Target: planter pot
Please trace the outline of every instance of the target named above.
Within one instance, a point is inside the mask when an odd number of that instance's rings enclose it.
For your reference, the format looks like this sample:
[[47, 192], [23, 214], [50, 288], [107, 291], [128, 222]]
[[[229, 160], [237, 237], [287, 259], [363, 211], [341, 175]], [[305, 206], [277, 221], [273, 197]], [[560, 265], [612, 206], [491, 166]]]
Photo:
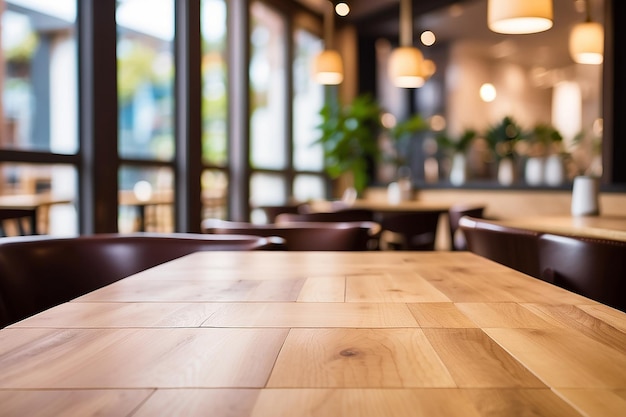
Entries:
[[544, 171], [544, 183], [548, 185], [555, 186], [562, 184], [564, 180], [565, 175], [564, 171], [564, 167], [562, 159], [559, 155], [551, 155], [546, 158], [545, 162]]
[[505, 158], [500, 160], [498, 164], [498, 168], [497, 177], [499, 184], [506, 186], [508, 186], [512, 184], [514, 180], [514, 161], [510, 158]]
[[544, 158], [538, 157], [530, 157], [526, 162], [524, 174], [525, 182], [529, 185], [537, 186], [542, 184], [544, 180]]
[[572, 196], [571, 213], [575, 216], [591, 216], [599, 214], [599, 182], [598, 178], [589, 176], [579, 176], [574, 178]]
[[450, 173], [450, 180], [451, 184], [458, 186], [464, 184], [466, 180], [466, 158], [464, 154], [457, 153], [453, 156], [452, 165]]

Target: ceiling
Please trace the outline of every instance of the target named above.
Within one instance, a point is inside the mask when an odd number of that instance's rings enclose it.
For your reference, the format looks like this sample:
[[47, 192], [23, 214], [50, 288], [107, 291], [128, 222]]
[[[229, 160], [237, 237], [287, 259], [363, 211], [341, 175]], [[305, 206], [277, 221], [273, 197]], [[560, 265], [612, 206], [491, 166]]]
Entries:
[[[584, 20], [584, 12], [579, 8], [585, 3], [581, 0], [553, 0], [555, 21], [553, 28], [540, 34], [522, 35], [503, 35], [492, 32], [488, 29], [486, 20], [487, 10], [487, 0], [413, 0], [414, 28], [415, 34], [427, 29], [435, 33], [439, 44], [450, 42], [462, 39], [473, 45], [477, 53], [517, 63], [527, 63], [532, 60], [534, 65], [539, 65], [546, 68], [557, 68], [573, 64], [567, 50], [569, 33], [573, 25]], [[360, 35], [374, 38], [383, 36], [395, 41], [398, 35], [399, 0], [346, 0], [352, 10], [347, 17], [335, 19], [337, 25], [350, 23], [356, 26]], [[591, 0], [592, 10], [592, 19], [603, 22], [604, 0]], [[322, 14], [329, 0], [295, 0]]]

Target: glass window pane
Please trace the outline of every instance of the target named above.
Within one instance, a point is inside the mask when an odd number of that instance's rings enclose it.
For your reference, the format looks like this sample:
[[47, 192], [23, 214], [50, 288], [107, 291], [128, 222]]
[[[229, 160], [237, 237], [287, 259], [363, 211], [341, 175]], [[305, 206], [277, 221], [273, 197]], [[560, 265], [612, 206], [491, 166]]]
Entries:
[[286, 167], [286, 134], [285, 130], [286, 88], [285, 68], [286, 34], [285, 20], [281, 15], [259, 2], [254, 2], [251, 7], [252, 20], [251, 37], [251, 59], [249, 71], [251, 95], [251, 117], [250, 121], [251, 137], [251, 163], [255, 168], [281, 169]]
[[[250, 195], [251, 193], [250, 201], [251, 207], [281, 205], [286, 203], [287, 185], [285, 178], [279, 175], [260, 173], [256, 173], [251, 176], [250, 189], [251, 187]], [[253, 209], [251, 215], [251, 220], [256, 223], [262, 223], [266, 221], [266, 216], [260, 209]]]
[[[41, 234], [64, 235], [78, 235], [78, 219], [75, 205], [77, 193], [77, 175], [76, 170], [73, 166], [65, 165], [46, 165], [3, 163], [0, 166], [0, 207], [8, 208], [13, 207], [20, 208], [31, 207], [37, 210], [37, 233]], [[6, 230], [6, 234], [16, 234], [14, 230]]]
[[77, 60], [75, 34], [76, 10], [76, 0], [35, 1], [13, 0], [4, 2], [0, 26], [2, 42], [1, 56], [3, 64], [3, 86], [0, 122], [3, 132], [0, 136], [0, 146], [6, 148], [45, 151], [68, 154], [76, 153], [78, 148], [77, 131]]
[[227, 160], [227, 110], [228, 104], [227, 89], [228, 75], [227, 77], [226, 40], [227, 31], [226, 26], [227, 10], [225, 0], [204, 0], [201, 5], [202, 9], [201, 25], [202, 37], [202, 72], [203, 82], [202, 103], [203, 125], [203, 159], [209, 163], [224, 166]]
[[125, 166], [120, 169], [119, 174], [120, 189], [119, 194], [119, 203], [118, 228], [121, 233], [126, 233], [139, 231], [170, 232], [174, 231], [173, 180], [174, 175], [172, 169], [168, 167], [135, 167]]
[[317, 200], [326, 198], [326, 183], [324, 177], [316, 175], [299, 175], [295, 177], [294, 184], [294, 196], [297, 201]]
[[228, 178], [225, 172], [218, 170], [205, 170], [202, 175], [201, 181], [202, 189], [202, 195], [203, 209], [202, 218], [212, 218], [227, 219], [228, 209], [227, 204], [228, 182]]
[[311, 78], [311, 71], [313, 59], [323, 48], [323, 44], [320, 38], [315, 36], [304, 30], [298, 30], [295, 34], [295, 59], [293, 67], [294, 87], [293, 113], [294, 157], [294, 166], [296, 170], [323, 171], [323, 150], [320, 144], [312, 144], [317, 138], [316, 126], [322, 121], [319, 112], [323, 105], [323, 87]]
[[173, 84], [174, 74], [173, 39], [174, 15], [173, 0], [126, 0], [118, 3], [116, 16], [118, 28], [117, 56], [118, 60], [119, 141], [119, 152], [122, 157], [171, 160], [174, 154]]

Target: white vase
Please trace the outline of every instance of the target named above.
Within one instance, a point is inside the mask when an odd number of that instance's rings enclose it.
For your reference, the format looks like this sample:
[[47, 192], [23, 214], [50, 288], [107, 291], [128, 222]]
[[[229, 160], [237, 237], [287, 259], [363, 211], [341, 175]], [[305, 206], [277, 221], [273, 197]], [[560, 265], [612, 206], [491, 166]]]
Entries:
[[544, 179], [544, 159], [540, 157], [532, 157], [527, 159], [525, 167], [524, 176], [525, 180], [528, 185], [536, 186], [542, 184]]
[[514, 180], [514, 164], [512, 158], [504, 158], [499, 161], [498, 167], [497, 178], [500, 185], [508, 186], [512, 184]]
[[458, 186], [465, 183], [466, 177], [466, 159], [465, 154], [457, 153], [453, 156], [451, 169], [450, 174], [450, 180], [451, 184]]
[[544, 168], [544, 183], [551, 186], [556, 186], [562, 184], [564, 180], [564, 168], [562, 158], [558, 155], [551, 155], [546, 158]]
[[578, 176], [574, 178], [572, 195], [571, 214], [575, 216], [591, 216], [599, 214], [599, 182], [598, 178], [590, 176]]

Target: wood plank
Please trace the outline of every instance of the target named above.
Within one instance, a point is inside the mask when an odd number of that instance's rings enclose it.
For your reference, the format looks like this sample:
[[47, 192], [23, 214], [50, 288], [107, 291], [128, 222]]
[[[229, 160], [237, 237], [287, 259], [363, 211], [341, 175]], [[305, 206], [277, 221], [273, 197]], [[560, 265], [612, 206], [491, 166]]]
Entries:
[[549, 328], [557, 326], [550, 321], [546, 320], [520, 305], [516, 303], [457, 303], [456, 307], [479, 327], [484, 328], [500, 327], [507, 328]]
[[23, 345], [0, 357], [0, 388], [104, 388], [260, 387], [264, 385], [287, 332], [279, 329], [206, 329], [85, 329], [52, 331], [42, 334], [39, 329], [6, 329], [2, 332], [4, 337], [32, 332], [42, 335], [40, 339]]
[[616, 350], [583, 335], [579, 332], [567, 329], [542, 330], [534, 329], [483, 329], [487, 334], [510, 353], [527, 368], [547, 384], [556, 388], [621, 388], [626, 387], [626, 355]]
[[291, 329], [274, 367], [268, 383], [268, 387], [315, 387], [319, 388], [338, 387], [347, 388], [372, 387], [456, 387], [447, 370], [420, 329]]
[[345, 295], [346, 281], [345, 276], [327, 276], [325, 277], [310, 277], [306, 279], [299, 295], [296, 301], [303, 302], [341, 302], [345, 301]]
[[626, 322], [624, 319], [624, 312], [618, 310], [601, 304], [596, 304], [592, 305], [578, 305], [577, 307], [581, 309], [587, 313], [623, 332], [626, 332]]
[[154, 390], [53, 390], [37, 391], [15, 390], [0, 390], [0, 401], [1, 407], [0, 414], [4, 417], [15, 417], [62, 416], [66, 417], [101, 416], [129, 416]]
[[408, 306], [421, 328], [474, 328], [478, 326], [460, 311], [453, 303], [419, 303], [417, 304], [409, 304]]
[[96, 328], [113, 327], [117, 328], [134, 327], [198, 327], [219, 308], [220, 304], [202, 303], [88, 303], [72, 302], [60, 305], [49, 310], [44, 314], [38, 314], [15, 324], [11, 327]]
[[346, 302], [363, 302], [412, 303], [429, 301], [432, 302], [445, 302], [450, 300], [432, 285], [415, 273], [406, 273], [391, 272], [387, 273], [374, 275], [358, 275], [360, 276], [348, 275], [346, 283]]
[[132, 417], [153, 417], [157, 416], [180, 417], [204, 417], [208, 416], [231, 417], [249, 417], [251, 413], [260, 391], [253, 389], [187, 389], [183, 390], [177, 389], [158, 389]]
[[458, 386], [464, 388], [544, 388], [544, 384], [479, 329], [423, 329], [424, 333], [441, 359], [444, 363]]
[[471, 399], [473, 404], [478, 410], [481, 416], [488, 417], [511, 417], [518, 416], [523, 417], [527, 416], [542, 417], [568, 417], [583, 416], [577, 410], [549, 389], [469, 389], [464, 391]]
[[626, 389], [620, 390], [582, 389], [557, 389], [555, 392], [579, 410], [587, 417], [595, 417], [622, 416], [626, 415]]
[[454, 389], [343, 389], [339, 390], [327, 389], [267, 389], [262, 391], [251, 417], [292, 417], [296, 415], [300, 417], [328, 417], [332, 416], [373, 417], [391, 416], [396, 417], [433, 417], [437, 416], [456, 417], [481, 417], [470, 401], [460, 390]]
[[82, 302], [207, 302], [240, 301], [295, 301], [305, 280], [292, 279], [272, 280], [210, 280], [199, 281], [195, 280], [175, 281], [157, 280], [147, 285], [143, 281], [130, 279], [121, 281], [113, 285], [102, 288], [77, 299]]
[[396, 327], [417, 327], [417, 323], [405, 304], [357, 303], [230, 303], [224, 305], [203, 324], [203, 326], [214, 327], [342, 327], [360, 328], [371, 327], [375, 328]]

